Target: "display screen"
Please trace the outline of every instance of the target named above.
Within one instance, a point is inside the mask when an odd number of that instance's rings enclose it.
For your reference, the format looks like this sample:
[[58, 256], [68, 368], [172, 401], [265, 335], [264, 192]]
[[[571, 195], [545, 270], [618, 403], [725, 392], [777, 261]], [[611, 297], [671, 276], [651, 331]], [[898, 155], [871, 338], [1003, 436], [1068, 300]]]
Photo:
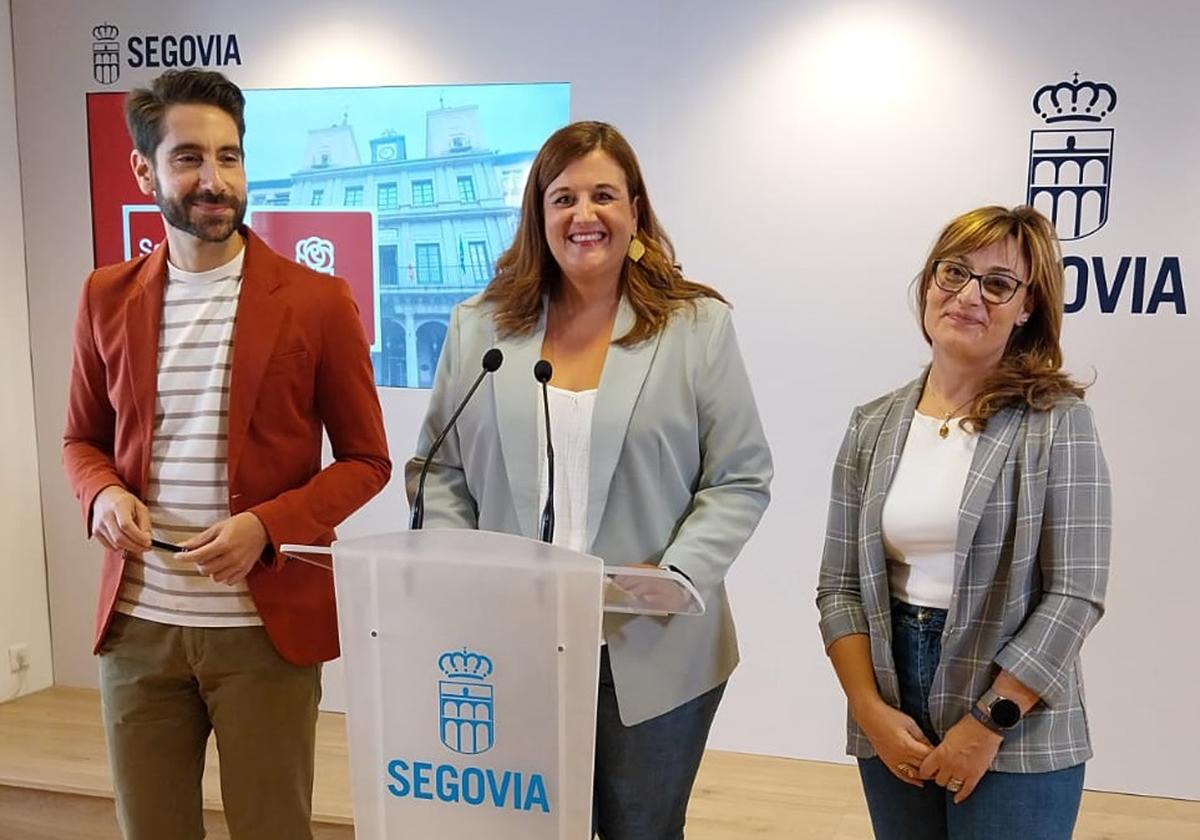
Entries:
[[[496, 258], [510, 245], [518, 220], [521, 195], [534, 156], [548, 135], [569, 121], [568, 83], [498, 85], [246, 90], [247, 224], [278, 252], [323, 273], [344, 277], [356, 297], [371, 350], [377, 385], [388, 387], [430, 387], [453, 305], [481, 290], [490, 280]], [[147, 253], [164, 237], [159, 209], [137, 188], [129, 163], [132, 144], [123, 119], [124, 92], [88, 93], [87, 104], [95, 265], [112, 264]]]

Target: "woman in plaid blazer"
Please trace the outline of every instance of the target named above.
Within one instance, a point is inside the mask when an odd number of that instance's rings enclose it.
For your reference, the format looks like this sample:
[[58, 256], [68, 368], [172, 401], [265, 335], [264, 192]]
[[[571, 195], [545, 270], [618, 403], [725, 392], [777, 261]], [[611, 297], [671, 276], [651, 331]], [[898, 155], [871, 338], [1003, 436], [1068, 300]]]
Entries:
[[1082, 793], [1084, 763], [1091, 755], [1079, 662], [1081, 644], [1103, 612], [1111, 529], [1109, 476], [1091, 415], [1078, 385], [1061, 372], [1062, 264], [1054, 226], [1032, 208], [983, 207], [960, 216], [943, 229], [914, 287], [922, 331], [932, 350], [931, 364], [918, 379], [855, 410], [835, 464], [826, 538], [817, 595], [822, 636], [849, 703], [849, 753], [857, 757], [877, 838], [944, 838], [1050, 840], [1070, 838]]

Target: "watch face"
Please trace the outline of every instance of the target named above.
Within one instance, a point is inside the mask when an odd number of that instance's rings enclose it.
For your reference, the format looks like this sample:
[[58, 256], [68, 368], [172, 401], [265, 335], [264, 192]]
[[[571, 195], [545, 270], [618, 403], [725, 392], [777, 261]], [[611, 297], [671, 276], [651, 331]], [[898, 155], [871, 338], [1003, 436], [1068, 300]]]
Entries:
[[999, 726], [1003, 728], [1010, 728], [1016, 725], [1021, 719], [1020, 707], [1014, 701], [1004, 698], [1000, 698], [993, 702], [989, 710], [992, 720]]

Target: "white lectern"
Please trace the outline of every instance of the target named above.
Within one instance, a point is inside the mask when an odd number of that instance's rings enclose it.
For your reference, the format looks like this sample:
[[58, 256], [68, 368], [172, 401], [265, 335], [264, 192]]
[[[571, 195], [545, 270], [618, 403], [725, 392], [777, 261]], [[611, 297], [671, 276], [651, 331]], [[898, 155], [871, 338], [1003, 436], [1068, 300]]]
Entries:
[[518, 536], [471, 530], [419, 530], [337, 541], [332, 548], [286, 545], [280, 551], [290, 556], [332, 553], [341, 645], [347, 683], [347, 723], [357, 840], [587, 840], [591, 835], [592, 780], [602, 610], [665, 615], [703, 612], [703, 601], [684, 577], [663, 569], [604, 567], [600, 559]]

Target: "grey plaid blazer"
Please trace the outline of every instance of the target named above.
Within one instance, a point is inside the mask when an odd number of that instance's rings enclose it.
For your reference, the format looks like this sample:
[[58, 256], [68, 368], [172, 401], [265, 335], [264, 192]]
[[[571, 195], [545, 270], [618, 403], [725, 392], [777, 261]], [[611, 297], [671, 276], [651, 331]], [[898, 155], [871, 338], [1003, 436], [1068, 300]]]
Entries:
[[[1008, 772], [1045, 772], [1076, 765], [1092, 756], [1078, 655], [1084, 639], [1103, 613], [1110, 547], [1111, 516], [1110, 479], [1089, 407], [1080, 400], [1068, 397], [1046, 412], [1011, 406], [992, 416], [978, 442], [960, 508], [954, 589], [929, 702], [931, 720], [939, 736], [962, 718], [1003, 668], [1040, 695], [1041, 701], [1005, 740], [991, 769]], [[868, 634], [876, 679], [883, 699], [899, 708], [899, 687], [893, 660], [889, 581], [881, 535], [881, 511], [926, 379], [925, 374], [907, 385], [855, 410], [835, 464], [826, 536], [817, 594], [824, 645], [852, 632]], [[850, 716], [847, 753], [864, 758], [875, 755], [870, 742]]]

